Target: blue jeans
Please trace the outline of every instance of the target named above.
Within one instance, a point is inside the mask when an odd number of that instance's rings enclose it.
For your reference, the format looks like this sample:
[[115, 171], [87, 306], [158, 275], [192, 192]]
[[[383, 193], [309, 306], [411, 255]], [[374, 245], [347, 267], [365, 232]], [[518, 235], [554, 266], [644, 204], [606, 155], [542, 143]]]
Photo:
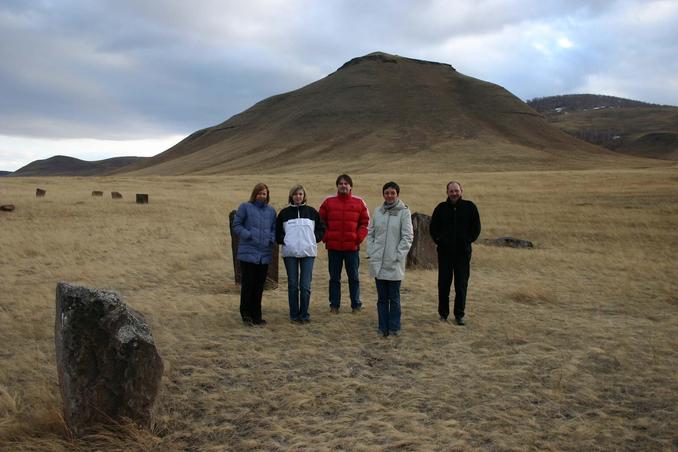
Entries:
[[401, 309], [400, 304], [400, 289], [401, 281], [394, 281], [377, 279], [375, 278], [378, 297], [377, 305], [379, 330], [383, 333], [392, 332], [398, 332], [400, 328]]
[[291, 320], [310, 320], [310, 315], [308, 311], [310, 300], [312, 276], [314, 261], [315, 257], [306, 257], [302, 258], [290, 257], [284, 257], [283, 259], [288, 278], [288, 297]]
[[340, 251], [328, 250], [328, 263], [330, 279], [329, 286], [329, 297], [330, 307], [338, 309], [340, 307], [341, 295], [341, 273], [344, 261], [346, 265], [346, 272], [348, 279], [349, 289], [352, 308], [360, 308], [362, 304], [360, 300], [359, 262], [359, 251]]

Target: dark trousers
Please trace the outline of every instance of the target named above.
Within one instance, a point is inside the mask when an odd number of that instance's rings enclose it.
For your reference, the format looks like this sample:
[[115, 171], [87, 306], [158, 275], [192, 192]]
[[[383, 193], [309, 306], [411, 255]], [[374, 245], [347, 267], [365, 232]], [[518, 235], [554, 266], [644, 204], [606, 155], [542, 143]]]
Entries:
[[329, 303], [332, 308], [339, 308], [341, 299], [341, 276], [342, 268], [345, 263], [348, 280], [349, 292], [351, 303], [351, 307], [355, 309], [362, 306], [360, 298], [359, 266], [360, 262], [359, 251], [342, 251], [328, 250], [328, 266], [330, 278], [329, 285]]
[[378, 298], [377, 304], [378, 318], [378, 328], [381, 333], [396, 333], [400, 331], [401, 310], [400, 295], [400, 291], [401, 281], [382, 280], [375, 278]]
[[445, 254], [438, 252], [438, 295], [439, 299], [438, 310], [440, 316], [446, 319], [449, 315], [449, 298], [451, 285], [454, 280], [455, 295], [453, 313], [456, 318], [462, 318], [465, 314], [465, 309], [468, 281], [470, 273], [470, 264], [471, 256], [464, 253]]
[[268, 268], [268, 264], [256, 264], [240, 261], [241, 270], [241, 283], [240, 312], [243, 320], [248, 321], [258, 322], [262, 319], [261, 302]]

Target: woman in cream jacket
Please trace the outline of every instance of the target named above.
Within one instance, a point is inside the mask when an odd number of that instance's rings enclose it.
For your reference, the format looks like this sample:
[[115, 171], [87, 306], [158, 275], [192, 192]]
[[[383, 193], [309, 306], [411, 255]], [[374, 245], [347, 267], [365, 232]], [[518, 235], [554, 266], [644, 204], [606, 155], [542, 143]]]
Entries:
[[384, 199], [384, 203], [374, 211], [368, 230], [367, 241], [367, 253], [370, 264], [370, 274], [375, 278], [378, 297], [377, 303], [380, 333], [385, 337], [389, 335], [399, 335], [401, 311], [400, 304], [400, 285], [405, 273], [406, 259], [413, 240], [413, 230], [410, 210], [399, 198], [400, 187], [394, 182], [387, 182], [383, 187], [382, 192]]

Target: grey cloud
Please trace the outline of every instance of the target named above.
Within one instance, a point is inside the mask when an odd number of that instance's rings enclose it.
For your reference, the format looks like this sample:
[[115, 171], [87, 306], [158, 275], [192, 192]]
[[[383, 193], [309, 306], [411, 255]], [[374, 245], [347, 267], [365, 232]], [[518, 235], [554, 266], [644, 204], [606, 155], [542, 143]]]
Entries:
[[[0, 59], [5, 63], [0, 68], [0, 134], [51, 137], [142, 138], [150, 134], [185, 133], [213, 125], [271, 95], [295, 89], [329, 73], [349, 59], [375, 50], [447, 62], [470, 75], [503, 85], [522, 98], [558, 94], [586, 86], [592, 76], [614, 78], [632, 97], [664, 103], [678, 103], [678, 86], [667, 91], [667, 80], [675, 80], [678, 18], [668, 17], [665, 24], [635, 25], [619, 17], [619, 11], [648, 7], [646, 3], [626, 1], [480, 0], [472, 3], [431, 0], [422, 2], [273, 0], [247, 2], [206, 0], [191, 2], [175, 0], [159, 3], [150, 0], [93, 2], [64, 0], [57, 4], [5, 1], [0, 8]], [[520, 31], [540, 23], [567, 34], [576, 46], [547, 59], [537, 51]], [[448, 43], [471, 36], [478, 46], [461, 56], [442, 51]], [[499, 61], [487, 61], [487, 45], [498, 44], [504, 53]], [[639, 79], [629, 83], [631, 76], [654, 81], [654, 88]]]

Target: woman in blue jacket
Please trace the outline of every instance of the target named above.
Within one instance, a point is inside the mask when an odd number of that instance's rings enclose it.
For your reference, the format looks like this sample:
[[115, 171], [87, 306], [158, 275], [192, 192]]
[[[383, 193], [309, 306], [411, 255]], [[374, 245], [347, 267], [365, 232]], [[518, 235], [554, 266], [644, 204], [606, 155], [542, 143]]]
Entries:
[[267, 322], [262, 318], [261, 301], [269, 263], [272, 261], [272, 248], [275, 244], [275, 226], [276, 214], [274, 209], [268, 205], [270, 198], [268, 187], [262, 183], [257, 183], [252, 191], [249, 201], [241, 204], [238, 209], [234, 218], [233, 229], [240, 239], [237, 251], [237, 258], [240, 262], [241, 272], [241, 287], [240, 310], [242, 320], [247, 324], [262, 325]]
[[313, 266], [317, 252], [317, 243], [322, 239], [324, 232], [324, 225], [320, 219], [319, 213], [312, 207], [306, 204], [306, 191], [302, 185], [296, 185], [291, 188], [288, 199], [289, 205], [281, 210], [277, 218], [276, 236], [278, 244], [282, 244], [282, 254], [288, 277], [288, 297], [291, 321], [299, 323], [308, 323], [310, 319], [309, 309]]

